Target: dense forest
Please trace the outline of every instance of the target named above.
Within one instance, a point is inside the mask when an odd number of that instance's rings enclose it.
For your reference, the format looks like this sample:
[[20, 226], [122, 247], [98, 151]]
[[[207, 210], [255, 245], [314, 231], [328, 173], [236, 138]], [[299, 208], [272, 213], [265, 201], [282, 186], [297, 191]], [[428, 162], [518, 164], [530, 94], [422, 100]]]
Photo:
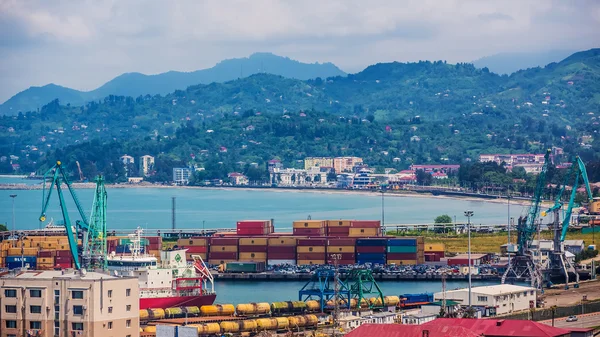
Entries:
[[[117, 162], [124, 153], [136, 157], [149, 153], [157, 158], [155, 180], [161, 181], [170, 177], [172, 166], [193, 165], [206, 168], [211, 177], [219, 177], [233, 171], [246, 171], [260, 178], [264, 173], [251, 171], [249, 163], [256, 163], [263, 169], [268, 159], [279, 158], [287, 167], [300, 167], [305, 156], [361, 156], [370, 165], [380, 170], [387, 168], [403, 169], [414, 163], [465, 163], [476, 161], [480, 153], [538, 153], [554, 146], [565, 149], [565, 160], [576, 153], [589, 163], [600, 161], [600, 144], [598, 115], [600, 104], [600, 49], [575, 54], [559, 63], [518, 72], [510, 76], [500, 76], [467, 64], [450, 65], [445, 62], [391, 63], [374, 65], [355, 75], [302, 81], [262, 73], [220, 84], [197, 85], [165, 95], [131, 97], [113, 96], [81, 106], [62, 105], [57, 99], [38, 110], [0, 118], [0, 156], [20, 158], [11, 161], [19, 164], [18, 172], [25, 173], [47, 169], [59, 158], [75, 173], [75, 161], [79, 161], [87, 178], [103, 171], [110, 180], [123, 178], [125, 168]], [[15, 171], [7, 159], [0, 163], [0, 172], [7, 173]]]

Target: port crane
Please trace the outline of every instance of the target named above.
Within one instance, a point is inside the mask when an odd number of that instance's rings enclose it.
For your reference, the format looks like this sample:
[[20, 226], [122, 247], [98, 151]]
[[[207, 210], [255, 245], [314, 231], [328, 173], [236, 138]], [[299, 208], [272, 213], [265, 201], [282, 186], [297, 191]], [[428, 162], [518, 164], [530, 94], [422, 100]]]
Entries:
[[[55, 165], [44, 174], [43, 190], [42, 209], [39, 219], [43, 223], [46, 219], [46, 215], [54, 187], [56, 188], [68, 241], [71, 254], [73, 257], [75, 268], [78, 270], [85, 268], [91, 269], [100, 268], [105, 269], [106, 265], [106, 191], [104, 185], [104, 179], [100, 175], [96, 180], [96, 187], [90, 221], [86, 215], [74, 189], [71, 184], [63, 167], [61, 161], [57, 161]], [[74, 202], [81, 219], [76, 221], [75, 226], [73, 226], [68, 212], [64, 193], [60, 186], [65, 184]], [[82, 251], [80, 255], [77, 240], [79, 236], [79, 231], [82, 232]], [[47, 182], [51, 183], [47, 186]]]
[[509, 265], [502, 277], [502, 284], [504, 284], [509, 277], [519, 279], [529, 279], [531, 286], [537, 289], [542, 289], [543, 275], [540, 265], [535, 262], [531, 246], [532, 241], [537, 229], [536, 219], [538, 218], [542, 201], [542, 197], [546, 183], [547, 174], [550, 163], [550, 154], [551, 150], [547, 150], [544, 159], [544, 163], [537, 179], [534, 195], [526, 217], [520, 217], [517, 224], [518, 242], [518, 249], [514, 257], [511, 258]]
[[83, 174], [82, 170], [81, 169], [80, 163], [77, 161], [76, 160], [77, 170], [78, 168], [79, 180], [80, 182], [84, 182], [86, 178], [85, 177]]
[[[551, 228], [553, 231], [553, 251], [549, 258], [545, 267], [545, 277], [547, 282], [551, 285], [551, 278], [558, 275], [564, 275], [565, 281], [565, 289], [569, 289], [569, 271], [575, 275], [575, 288], [579, 288], [579, 276], [572, 263], [566, 257], [563, 245], [570, 223], [572, 211], [574, 206], [577, 189], [582, 181], [586, 191], [588, 204], [592, 204], [593, 198], [585, 166], [578, 155], [572, 161], [571, 168], [566, 176], [556, 197], [554, 205], [540, 214], [545, 217], [548, 213], [553, 213], [553, 222]], [[571, 191], [567, 208], [561, 223], [559, 211], [564, 207], [563, 197], [567, 185], [571, 185]]]

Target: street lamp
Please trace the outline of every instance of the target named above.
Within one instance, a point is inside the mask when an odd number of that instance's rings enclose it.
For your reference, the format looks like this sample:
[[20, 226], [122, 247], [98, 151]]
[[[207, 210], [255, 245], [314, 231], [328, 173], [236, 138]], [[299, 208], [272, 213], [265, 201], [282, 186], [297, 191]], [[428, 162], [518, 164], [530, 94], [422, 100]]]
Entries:
[[464, 214], [468, 219], [468, 228], [467, 226], [468, 234], [468, 279], [469, 287], [468, 285], [469, 301], [469, 307], [470, 309], [472, 304], [471, 302], [472, 280], [471, 276], [472, 270], [471, 271], [472, 266], [471, 255], [471, 236], [470, 219], [473, 215], [473, 211], [469, 210], [468, 210], [464, 212]]
[[13, 235], [16, 235], [16, 230], [15, 213], [15, 198], [18, 196], [15, 194], [11, 194], [10, 196], [12, 199], [12, 219]]
[[382, 185], [381, 188], [380, 192], [381, 194], [381, 216], [382, 222], [381, 226], [384, 227], [385, 225], [385, 219], [384, 206], [384, 202], [385, 186]]

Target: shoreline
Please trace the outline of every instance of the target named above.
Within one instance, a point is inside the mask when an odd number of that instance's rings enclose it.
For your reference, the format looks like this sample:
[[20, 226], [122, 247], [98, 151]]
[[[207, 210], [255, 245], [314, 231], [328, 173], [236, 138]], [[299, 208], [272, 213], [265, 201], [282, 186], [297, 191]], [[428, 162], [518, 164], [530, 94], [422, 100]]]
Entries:
[[[358, 190], [349, 190], [322, 188], [296, 188], [274, 187], [255, 187], [245, 186], [241, 187], [227, 186], [179, 186], [165, 185], [143, 184], [105, 184], [106, 189], [152, 188], [163, 189], [201, 189], [231, 191], [239, 190], [246, 191], [266, 191], [278, 193], [309, 193], [332, 194], [352, 194], [379, 197], [380, 191]], [[384, 194], [388, 197], [408, 197], [432, 199], [449, 199], [469, 201], [477, 201], [495, 203], [507, 203], [507, 198], [494, 198], [483, 195], [480, 197], [473, 195], [464, 196], [456, 195], [435, 195], [429, 192], [422, 192], [411, 190], [400, 190], [396, 191], [388, 191]], [[0, 190], [42, 190], [41, 184], [30, 185], [26, 184], [17, 183], [15, 184], [0, 184]], [[91, 189], [95, 188], [95, 183], [72, 183], [72, 186], [77, 189]], [[511, 199], [510, 203], [513, 205], [528, 206], [531, 201], [527, 199]], [[551, 205], [551, 202], [545, 201], [543, 204]]]

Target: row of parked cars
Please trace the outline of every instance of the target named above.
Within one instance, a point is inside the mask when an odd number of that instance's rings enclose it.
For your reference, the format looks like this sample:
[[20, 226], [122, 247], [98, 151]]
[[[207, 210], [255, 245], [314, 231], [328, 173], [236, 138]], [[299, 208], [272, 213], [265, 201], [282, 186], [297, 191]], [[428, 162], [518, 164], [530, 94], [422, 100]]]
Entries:
[[[415, 265], [368, 265], [357, 265], [343, 266], [339, 266], [339, 272], [343, 274], [349, 272], [353, 269], [360, 268], [367, 268], [372, 270], [376, 274], [407, 275], [429, 274], [439, 275], [443, 274], [460, 275], [466, 275], [466, 271], [458, 266]], [[267, 266], [267, 271], [279, 274], [298, 274], [307, 273], [312, 274], [319, 269], [326, 269], [333, 270], [335, 266], [329, 265], [311, 265], [307, 266], [285, 265]], [[498, 275], [498, 270], [490, 265], [480, 265], [476, 267], [477, 269], [477, 274], [490, 275]]]

